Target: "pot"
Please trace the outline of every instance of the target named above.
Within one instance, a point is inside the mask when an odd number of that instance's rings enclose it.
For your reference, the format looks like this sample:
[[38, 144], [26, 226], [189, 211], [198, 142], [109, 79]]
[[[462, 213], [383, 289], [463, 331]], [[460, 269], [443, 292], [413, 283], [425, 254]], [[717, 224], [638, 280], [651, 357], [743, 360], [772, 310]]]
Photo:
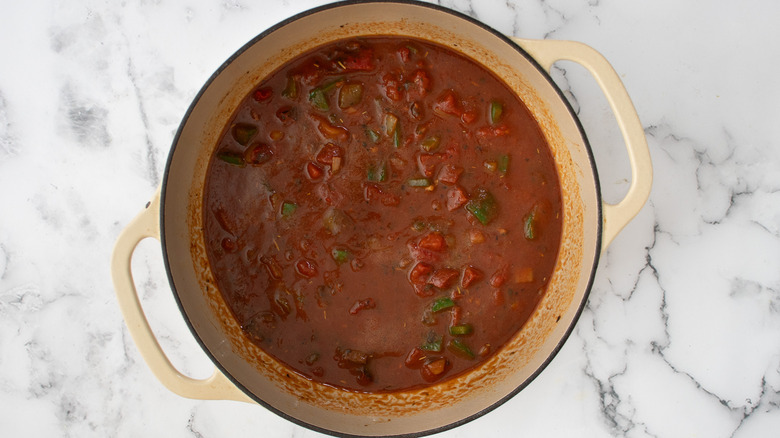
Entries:
[[[435, 5], [406, 1], [342, 2], [304, 12], [269, 29], [245, 45], [208, 80], [188, 110], [175, 137], [159, 191], [143, 211], [120, 234], [113, 254], [112, 273], [117, 294], [128, 328], [149, 367], [164, 385], [181, 396], [199, 399], [223, 399], [257, 403], [298, 424], [327, 434], [362, 436], [423, 435], [455, 427], [492, 410], [527, 386], [551, 361], [570, 334], [586, 302], [600, 254], [645, 203], [651, 187], [652, 170], [644, 132], [630, 100], [616, 73], [602, 56], [583, 44], [560, 41], [537, 41], [509, 38], [466, 16]], [[288, 370], [246, 339], [216, 287], [206, 254], [202, 226], [203, 194], [207, 165], [225, 125], [242, 99], [268, 74], [302, 52], [333, 40], [361, 35], [400, 35], [439, 42], [487, 66], [521, 97], [536, 118], [552, 150], [560, 180], [563, 200], [563, 234], [557, 262], [548, 290], [525, 326], [503, 349], [472, 371], [432, 387], [387, 394], [357, 393], [318, 384]], [[591, 150], [579, 121], [548, 73], [553, 63], [563, 59], [575, 61], [590, 71], [604, 92], [621, 128], [631, 165], [633, 181], [625, 198], [615, 206], [603, 203]], [[147, 322], [131, 277], [130, 260], [137, 243], [148, 237], [160, 239], [169, 281], [183, 316], [195, 337], [217, 368], [209, 379], [199, 380], [182, 375], [166, 358]]]

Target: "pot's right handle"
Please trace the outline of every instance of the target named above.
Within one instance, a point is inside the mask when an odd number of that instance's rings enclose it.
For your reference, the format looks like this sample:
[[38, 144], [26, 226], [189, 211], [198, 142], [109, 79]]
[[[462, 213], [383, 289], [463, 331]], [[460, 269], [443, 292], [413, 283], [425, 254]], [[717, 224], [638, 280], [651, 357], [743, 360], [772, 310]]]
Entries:
[[652, 164], [645, 135], [636, 111], [621, 80], [609, 62], [598, 52], [585, 44], [571, 41], [537, 40], [514, 38], [511, 38], [532, 56], [548, 73], [555, 61], [568, 60], [578, 63], [587, 69], [596, 80], [607, 100], [615, 116], [626, 146], [632, 174], [632, 180], [628, 191], [623, 199], [617, 204], [603, 204], [603, 218], [602, 251], [604, 251], [614, 238], [638, 213], [649, 197], [652, 184]]
[[129, 331], [145, 362], [159, 381], [171, 391], [183, 397], [204, 400], [230, 400], [254, 402], [240, 390], [216, 368], [212, 376], [205, 379], [194, 379], [182, 374], [172, 365], [159, 344], [145, 316], [133, 279], [131, 268], [131, 259], [137, 245], [146, 238], [160, 239], [159, 221], [160, 201], [159, 189], [152, 201], [123, 229], [118, 238], [112, 255], [111, 268], [112, 277], [119, 304]]

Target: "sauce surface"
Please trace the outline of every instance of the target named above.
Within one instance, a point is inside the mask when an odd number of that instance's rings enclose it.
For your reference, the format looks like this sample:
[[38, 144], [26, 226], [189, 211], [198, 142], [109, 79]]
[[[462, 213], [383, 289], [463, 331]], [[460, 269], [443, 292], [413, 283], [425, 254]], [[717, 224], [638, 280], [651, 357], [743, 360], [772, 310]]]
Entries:
[[375, 37], [334, 42], [294, 60], [268, 77], [242, 102], [222, 136], [209, 166], [205, 192], [204, 222], [208, 257], [219, 288], [246, 335], [256, 344], [296, 372], [321, 383], [355, 391], [386, 392], [424, 386], [456, 376], [491, 356], [521, 328], [542, 296], [556, 260], [561, 232], [561, 198], [554, 162], [540, 130], [525, 106], [502, 82], [478, 64], [443, 47], [426, 42], [392, 37]]

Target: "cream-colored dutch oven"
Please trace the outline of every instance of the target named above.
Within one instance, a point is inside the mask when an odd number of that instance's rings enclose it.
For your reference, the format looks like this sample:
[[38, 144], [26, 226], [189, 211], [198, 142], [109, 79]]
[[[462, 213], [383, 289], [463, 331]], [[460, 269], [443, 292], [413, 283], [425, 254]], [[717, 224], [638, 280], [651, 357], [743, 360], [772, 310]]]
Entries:
[[[199, 93], [182, 122], [171, 149], [160, 191], [120, 235], [113, 254], [112, 270], [116, 291], [128, 328], [148, 365], [164, 385], [181, 396], [199, 399], [223, 399], [258, 403], [298, 424], [329, 434], [362, 436], [423, 435], [453, 427], [483, 415], [520, 391], [549, 363], [568, 337], [587, 299], [600, 253], [645, 203], [652, 183], [651, 163], [642, 127], [626, 92], [612, 67], [593, 49], [575, 42], [522, 40], [509, 38], [470, 18], [437, 6], [406, 1], [343, 2], [307, 11], [273, 27], [245, 45], [217, 71]], [[214, 284], [205, 251], [202, 224], [203, 189], [207, 165], [221, 132], [242, 98], [266, 75], [304, 51], [333, 40], [362, 35], [402, 35], [434, 41], [455, 49], [483, 64], [504, 80], [527, 104], [544, 131], [556, 161], [564, 203], [564, 232], [556, 267], [546, 295], [526, 325], [504, 349], [474, 371], [430, 388], [390, 394], [358, 394], [314, 383], [286, 369], [255, 346], [242, 333]], [[631, 165], [632, 183], [625, 198], [616, 205], [603, 204], [591, 151], [579, 121], [547, 73], [555, 61], [567, 59], [579, 63], [591, 72], [607, 97], [623, 135]], [[160, 239], [169, 280], [182, 313], [198, 341], [217, 367], [209, 379], [199, 380], [182, 375], [170, 364], [146, 321], [132, 278], [129, 262], [137, 244], [148, 237]]]

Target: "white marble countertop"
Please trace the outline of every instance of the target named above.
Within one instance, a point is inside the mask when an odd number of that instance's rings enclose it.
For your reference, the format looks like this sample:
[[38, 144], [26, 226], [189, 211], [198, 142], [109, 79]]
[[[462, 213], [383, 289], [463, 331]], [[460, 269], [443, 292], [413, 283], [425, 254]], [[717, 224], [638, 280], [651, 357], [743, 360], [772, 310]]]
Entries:
[[[438, 3], [466, 13], [507, 34], [528, 38], [569, 39], [584, 42], [604, 54], [623, 79], [646, 131], [656, 174], [650, 201], [603, 256], [589, 302], [571, 337], [549, 367], [519, 395], [489, 414], [440, 436], [457, 437], [571, 436], [682, 437], [777, 437], [780, 430], [780, 87], [773, 75], [780, 70], [780, 3], [767, 1], [734, 2], [521, 0], [443, 0]], [[118, 233], [150, 198], [159, 184], [172, 137], [192, 98], [215, 69], [249, 39], [284, 18], [327, 1], [248, 1], [42, 2], [4, 2], [0, 7], [0, 339], [0, 428], [4, 437], [131, 437], [320, 436], [255, 405], [221, 401], [192, 401], [169, 393], [152, 375], [129, 336], [118, 308], [109, 272], [110, 255]], [[173, 363], [195, 378], [208, 376], [213, 367], [192, 338], [170, 294], [158, 242], [147, 239], [135, 254], [133, 267], [148, 317]], [[553, 75], [577, 109], [594, 148], [605, 200], [615, 202], [625, 193], [630, 175], [622, 142], [604, 98], [583, 68], [562, 62]]]

